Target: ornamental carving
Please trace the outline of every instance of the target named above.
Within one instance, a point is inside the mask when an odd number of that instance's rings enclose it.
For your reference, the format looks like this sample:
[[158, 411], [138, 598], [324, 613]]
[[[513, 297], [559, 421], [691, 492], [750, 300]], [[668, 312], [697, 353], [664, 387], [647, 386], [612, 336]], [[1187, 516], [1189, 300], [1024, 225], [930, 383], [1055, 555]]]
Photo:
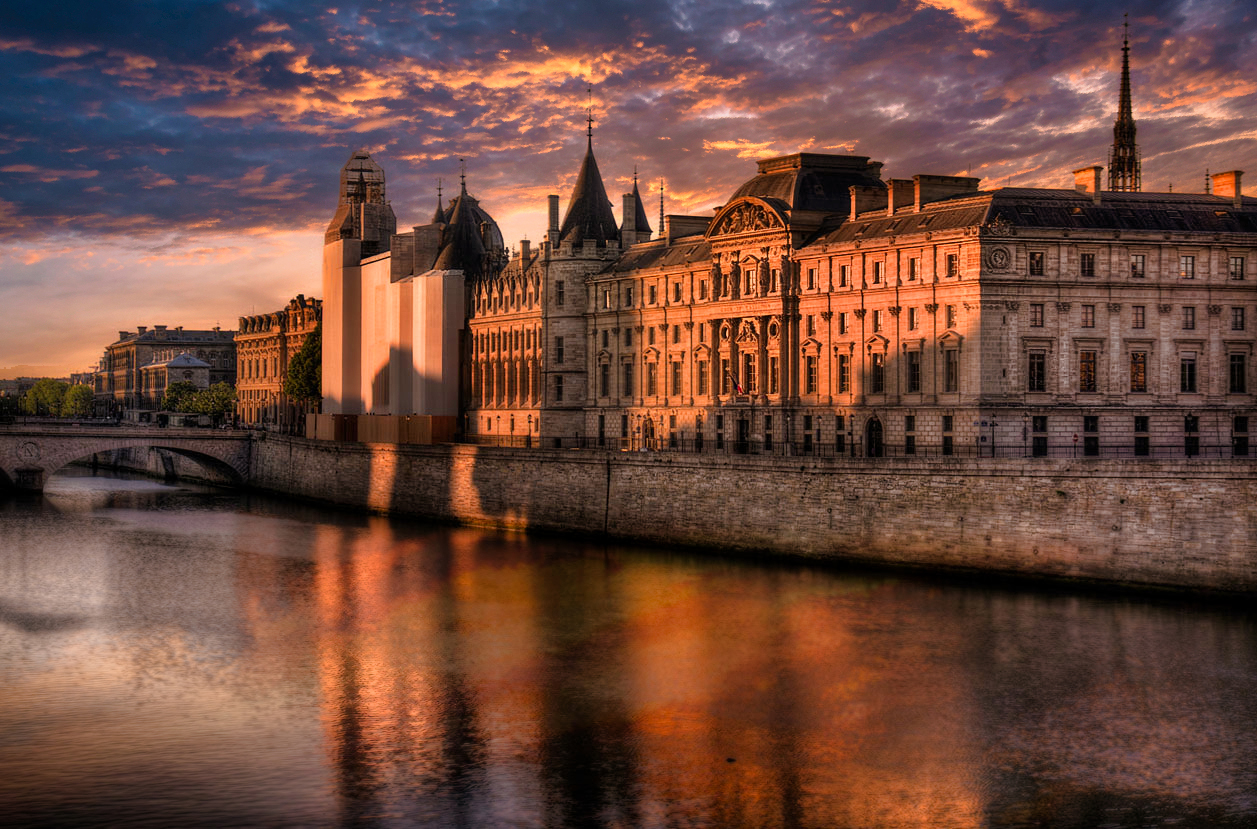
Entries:
[[824, 321], [829, 322], [832, 318], [833, 312], [828, 310], [821, 312], [821, 316]]
[[1164, 314], [1170, 314], [1172, 311], [1172, 305], [1168, 304], [1160, 304], [1157, 306], [1159, 313]]
[[737, 205], [723, 215], [710, 235], [730, 235], [778, 228], [782, 228], [783, 224], [778, 217], [760, 205], [749, 203], [743, 203]]
[[888, 308], [890, 315], [897, 318], [900, 314], [902, 309], [901, 306], [892, 306]]
[[854, 315], [856, 319], [864, 320], [868, 309], [860, 308], [853, 311]]
[[1111, 313], [1118, 313], [1121, 311], [1122, 305], [1119, 303], [1107, 303], [1107, 310]]
[[1014, 312], [1019, 310], [1020, 302], [1016, 301], [1009, 301], [1005, 303], [1005, 307], [1009, 310]]
[[19, 445], [15, 451], [16, 456], [19, 462], [26, 463], [32, 463], [38, 460], [41, 454], [40, 448], [36, 442], [28, 441]]
[[644, 326], [642, 325], [637, 325], [633, 327], [635, 332], [639, 334], [641, 334], [644, 330]]
[[1067, 302], [1057, 302], [1056, 306], [1058, 313], [1068, 313], [1071, 309], [1073, 303]]
[[1012, 226], [1010, 222], [1006, 219], [1002, 213], [998, 213], [985, 227], [994, 235], [1005, 235], [1011, 230]]
[[694, 325], [694, 321], [688, 320], [683, 323], [684, 328], [688, 331], [692, 329]]
[[924, 306], [927, 313], [933, 314], [937, 312], [938, 304], [934, 303], [929, 303]]
[[1221, 314], [1222, 310], [1222, 305], [1207, 305], [1208, 314], [1211, 316], [1217, 316]]
[[997, 247], [988, 251], [986, 258], [987, 266], [994, 270], [1004, 270], [1008, 269], [1011, 263], [1011, 255], [1007, 248], [1001, 247]]

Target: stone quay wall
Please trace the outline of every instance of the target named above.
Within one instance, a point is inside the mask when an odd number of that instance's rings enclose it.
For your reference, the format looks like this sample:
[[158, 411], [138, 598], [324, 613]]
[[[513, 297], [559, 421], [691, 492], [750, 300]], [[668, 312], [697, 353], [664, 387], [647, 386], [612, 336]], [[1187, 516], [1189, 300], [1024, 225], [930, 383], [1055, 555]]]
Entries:
[[485, 526], [602, 535], [639, 542], [694, 546], [746, 554], [787, 555], [811, 559], [1232, 592], [1257, 591], [1257, 462], [1245, 460], [973, 459], [840, 459], [640, 453], [452, 446], [408, 446], [320, 442], [268, 435], [256, 445], [250, 484], [258, 488], [351, 507]]

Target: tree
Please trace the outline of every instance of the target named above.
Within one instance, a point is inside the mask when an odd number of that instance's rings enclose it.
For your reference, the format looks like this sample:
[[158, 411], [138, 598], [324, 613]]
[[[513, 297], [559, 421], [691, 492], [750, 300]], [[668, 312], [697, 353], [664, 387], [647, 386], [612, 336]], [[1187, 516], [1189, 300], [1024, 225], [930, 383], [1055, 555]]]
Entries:
[[65, 394], [61, 406], [60, 413], [62, 417], [85, 417], [90, 415], [93, 407], [94, 397], [92, 389], [86, 385], [78, 384], [70, 387]]
[[189, 403], [189, 410], [195, 413], [217, 417], [221, 417], [232, 411], [237, 395], [234, 387], [224, 382], [214, 384], [207, 389], [195, 393]]
[[321, 401], [321, 322], [308, 335], [300, 348], [290, 360], [284, 383], [284, 392], [293, 402], [310, 403]]
[[27, 393], [22, 398], [22, 412], [28, 415], [47, 416], [60, 416], [63, 400], [69, 387], [67, 383], [49, 378], [45, 378], [37, 381]]
[[190, 407], [192, 399], [199, 391], [193, 383], [186, 381], [178, 381], [169, 384], [166, 388], [160, 407], [163, 411], [178, 412], [193, 412]]

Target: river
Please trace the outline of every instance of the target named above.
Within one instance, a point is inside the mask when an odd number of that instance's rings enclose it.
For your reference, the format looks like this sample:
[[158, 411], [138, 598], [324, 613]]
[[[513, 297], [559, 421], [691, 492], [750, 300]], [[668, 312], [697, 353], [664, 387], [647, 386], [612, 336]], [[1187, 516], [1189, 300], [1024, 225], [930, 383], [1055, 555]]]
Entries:
[[844, 827], [1257, 826], [1257, 627], [1250, 611], [1186, 597], [1116, 596], [717, 557], [576, 540], [514, 535], [349, 514], [249, 494], [72, 471], [52, 478], [43, 499], [0, 499], [0, 824], [23, 826]]

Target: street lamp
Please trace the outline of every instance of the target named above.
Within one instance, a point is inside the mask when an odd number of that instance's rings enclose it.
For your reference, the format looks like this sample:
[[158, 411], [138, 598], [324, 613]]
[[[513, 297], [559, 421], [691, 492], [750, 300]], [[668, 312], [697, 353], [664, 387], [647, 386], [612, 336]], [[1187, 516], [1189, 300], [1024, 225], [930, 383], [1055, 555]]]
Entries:
[[996, 457], [996, 438], [995, 440], [997, 422], [993, 413], [990, 421], [992, 458]]

